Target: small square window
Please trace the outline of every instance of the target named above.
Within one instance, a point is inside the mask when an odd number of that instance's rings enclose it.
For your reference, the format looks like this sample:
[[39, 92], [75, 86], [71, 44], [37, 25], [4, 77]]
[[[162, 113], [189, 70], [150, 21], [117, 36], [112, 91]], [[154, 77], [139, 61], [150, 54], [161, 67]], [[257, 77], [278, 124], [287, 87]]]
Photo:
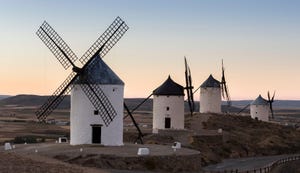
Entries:
[[166, 109], [168, 112], [170, 108], [168, 107], [166, 107]]
[[99, 115], [99, 111], [98, 110], [94, 110], [94, 115]]

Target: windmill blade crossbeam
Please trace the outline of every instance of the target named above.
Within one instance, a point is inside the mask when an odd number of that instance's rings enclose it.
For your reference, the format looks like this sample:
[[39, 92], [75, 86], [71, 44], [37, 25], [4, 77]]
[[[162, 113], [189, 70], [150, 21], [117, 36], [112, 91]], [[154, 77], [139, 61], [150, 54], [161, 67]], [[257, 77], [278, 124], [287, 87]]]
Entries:
[[119, 17], [117, 17], [114, 21], [109, 27], [95, 42], [84, 54], [79, 60], [82, 64], [86, 64], [89, 60], [91, 58], [97, 53], [102, 46], [104, 46], [101, 51], [100, 53], [100, 57], [103, 58], [109, 51], [119, 40], [129, 28], [123, 20]]
[[80, 85], [82, 89], [95, 108], [97, 110], [98, 110], [101, 117], [106, 126], [108, 126], [113, 120], [117, 115], [116, 111], [115, 110], [110, 102], [102, 90], [99, 85], [94, 85], [89, 83], [91, 82], [87, 82], [86, 84], [82, 84]]
[[56, 90], [41, 107], [37, 110], [36, 115], [39, 121], [45, 121], [47, 116], [52, 113], [54, 109], [56, 109], [58, 105], [62, 102], [65, 97], [65, 96], [69, 94], [72, 88], [72, 85], [71, 85], [76, 79], [78, 75], [74, 72], [72, 72], [62, 84]]
[[84, 74], [80, 76], [82, 79], [82, 83], [81, 87], [84, 92], [88, 98], [95, 108], [95, 109], [99, 111], [102, 119], [107, 127], [117, 114], [115, 110], [110, 102], [102, 90], [100, 86], [96, 84], [97, 82], [94, 78], [93, 69], [97, 64], [95, 59], [100, 57], [96, 56], [92, 58], [91, 58], [89, 62], [85, 67], [83, 73]]
[[134, 118], [128, 107], [124, 101], [124, 107], [130, 117], [138, 132], [139, 133], [138, 137], [135, 142], [137, 142], [137, 140], [140, 140], [141, 144], [143, 144], [143, 136], [144, 136], [142, 132]]
[[65, 69], [67, 69], [78, 59], [76, 55], [75, 54], [63, 40], [50, 25], [45, 21], [40, 27], [36, 33], [38, 36], [51, 51], [58, 60], [62, 65]]

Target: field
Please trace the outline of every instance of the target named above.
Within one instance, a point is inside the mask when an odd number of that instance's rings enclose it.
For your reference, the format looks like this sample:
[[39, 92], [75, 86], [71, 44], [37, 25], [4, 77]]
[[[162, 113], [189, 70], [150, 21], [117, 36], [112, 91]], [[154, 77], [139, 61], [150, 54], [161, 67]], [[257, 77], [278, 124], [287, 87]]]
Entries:
[[[195, 149], [201, 152], [201, 163], [203, 166], [219, 162], [223, 159], [228, 158], [235, 158], [253, 156], [300, 153], [300, 133], [299, 128], [300, 118], [300, 109], [296, 106], [283, 106], [275, 108], [275, 119], [270, 123], [266, 123], [253, 120], [249, 117], [249, 110], [237, 115], [238, 110], [243, 106], [239, 105], [231, 109], [234, 112], [225, 114], [203, 114], [195, 113], [193, 117], [190, 116], [187, 109], [185, 125], [186, 130], [178, 131], [164, 131], [157, 135], [152, 133], [152, 100], [148, 100], [141, 108], [134, 112], [134, 116], [144, 134], [144, 141], [147, 145], [157, 144], [155, 145], [171, 146], [173, 142], [180, 141], [184, 147]], [[17, 145], [22, 145], [26, 142], [29, 143], [44, 142], [54, 144], [58, 137], [64, 136], [69, 137], [69, 113], [68, 102], [65, 103], [49, 117], [49, 123], [45, 124], [37, 122], [34, 112], [39, 105], [30, 104], [30, 99], [22, 96], [21, 102], [17, 99], [0, 101], [0, 143], [2, 144], [7, 141], [12, 142]], [[58, 164], [55, 168], [44, 170], [47, 172], [57, 172], [56, 167], [69, 173], [70, 163], [62, 162], [52, 157], [47, 157], [43, 159], [36, 159], [36, 156], [32, 157], [18, 153], [1, 153], [2, 160], [9, 162], [22, 163], [28, 166], [17, 168], [14, 172], [29, 172], [38, 172], [34, 166], [35, 164], [49, 165], [45, 167], [55, 167], [50, 164]], [[136, 139], [137, 135], [137, 131], [130, 118], [124, 112], [124, 142], [131, 145]], [[143, 100], [141, 99], [127, 99], [126, 102], [131, 110]], [[82, 166], [77, 166], [76, 169], [72, 169], [73, 172], [82, 172]], [[13, 169], [12, 165], [2, 165], [7, 170]], [[86, 172], [100, 171], [99, 169], [93, 170], [92, 168], [84, 171]], [[118, 167], [118, 165], [111, 165], [110, 170]], [[81, 160], [79, 164], [74, 162], [71, 164], [82, 165]], [[37, 97], [40, 101], [45, 99], [42, 97]], [[222, 128], [222, 134], [218, 131]], [[36, 104], [39, 101], [32, 101]], [[101, 171], [108, 171], [102, 169]]]
[[[1, 132], [0, 141], [1, 143], [12, 140], [17, 137], [28, 136], [34, 136], [40, 139], [50, 140], [54, 140], [61, 136], [69, 136], [69, 126], [61, 126], [54, 124], [42, 124], [37, 122], [34, 112], [35, 112], [35, 108], [31, 107], [2, 107], [0, 110], [0, 124], [1, 124], [0, 128]], [[69, 121], [68, 111], [60, 111], [53, 114], [53, 118], [59, 121]]]

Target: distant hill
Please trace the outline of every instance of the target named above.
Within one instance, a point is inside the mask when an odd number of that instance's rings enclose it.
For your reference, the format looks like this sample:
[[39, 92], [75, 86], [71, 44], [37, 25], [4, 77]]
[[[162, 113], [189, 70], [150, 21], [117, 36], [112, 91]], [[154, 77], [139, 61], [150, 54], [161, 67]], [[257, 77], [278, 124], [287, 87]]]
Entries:
[[0, 100], [10, 97], [12, 96], [9, 95], [0, 95]]
[[[16, 95], [18, 96], [14, 96], [10, 97], [0, 100], [0, 106], [41, 106], [46, 101], [49, 96], [28, 95]], [[69, 108], [70, 106], [70, 96], [66, 96], [66, 97], [60, 105], [59, 108]]]
[[[295, 109], [299, 108], [300, 110], [300, 100], [274, 100], [273, 105], [274, 108], [277, 109], [287, 109], [292, 108], [290, 109]], [[239, 107], [243, 107], [251, 103], [253, 101], [251, 100], [239, 100], [235, 101], [232, 101], [232, 106]], [[224, 103], [225, 105], [225, 102]]]
[[[126, 99], [125, 97], [124, 103], [125, 102], [129, 109], [132, 110], [146, 99], [144, 98], [130, 98]], [[152, 99], [149, 99], [143, 103], [136, 111], [152, 111], [153, 101]]]
[[[19, 106], [41, 106], [46, 101], [49, 96], [29, 95], [19, 95], [15, 96], [5, 96], [2, 100], [0, 96], [0, 106], [6, 106], [10, 105]], [[276, 109], [300, 109], [300, 100], [275, 100], [273, 104], [275, 110]], [[239, 110], [252, 102], [252, 100], [239, 100], [237, 101], [232, 101], [232, 107], [230, 107], [229, 112], [238, 112]], [[125, 102], [128, 106], [130, 110], [131, 110], [141, 103], [145, 99], [143, 98], [125, 98]], [[137, 111], [152, 111], [153, 101], [152, 99], [148, 99], [146, 102], [141, 105]], [[60, 105], [59, 108], [61, 108], [65, 109], [70, 107], [70, 96], [68, 95], [63, 101]], [[198, 112], [199, 110], [199, 102], [195, 100], [195, 111]], [[223, 111], [227, 109], [226, 102], [223, 102], [222, 109]], [[189, 103], [185, 102], [185, 111], [188, 112], [189, 110], [188, 104]]]

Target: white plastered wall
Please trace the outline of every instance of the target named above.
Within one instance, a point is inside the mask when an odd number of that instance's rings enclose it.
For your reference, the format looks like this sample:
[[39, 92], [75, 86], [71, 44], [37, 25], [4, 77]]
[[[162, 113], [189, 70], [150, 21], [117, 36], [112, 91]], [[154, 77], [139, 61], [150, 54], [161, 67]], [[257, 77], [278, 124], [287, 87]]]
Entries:
[[[161, 96], [154, 95], [153, 104], [153, 133], [157, 133], [159, 128], [160, 129], [165, 129], [165, 118], [170, 116], [171, 120], [171, 128], [169, 129], [184, 129], [184, 97], [182, 96], [169, 96], [159, 95]], [[167, 107], [169, 107], [169, 110], [167, 110]]]
[[200, 91], [200, 113], [221, 113], [221, 92], [220, 88], [208, 87], [206, 88], [201, 88]]
[[88, 144], [92, 144], [92, 128], [91, 124], [97, 124], [102, 125], [101, 130], [101, 144], [109, 146], [118, 146], [123, 145], [123, 105], [124, 85], [100, 85], [103, 91], [109, 100], [116, 111], [117, 115], [109, 125], [107, 128], [100, 115], [94, 115], [94, 107], [81, 88], [80, 85], [75, 85], [71, 92], [71, 100], [70, 123], [70, 145]]
[[269, 121], [269, 106], [267, 105], [250, 105], [250, 110], [251, 118], [255, 119], [256, 117], [259, 120], [267, 122]]

